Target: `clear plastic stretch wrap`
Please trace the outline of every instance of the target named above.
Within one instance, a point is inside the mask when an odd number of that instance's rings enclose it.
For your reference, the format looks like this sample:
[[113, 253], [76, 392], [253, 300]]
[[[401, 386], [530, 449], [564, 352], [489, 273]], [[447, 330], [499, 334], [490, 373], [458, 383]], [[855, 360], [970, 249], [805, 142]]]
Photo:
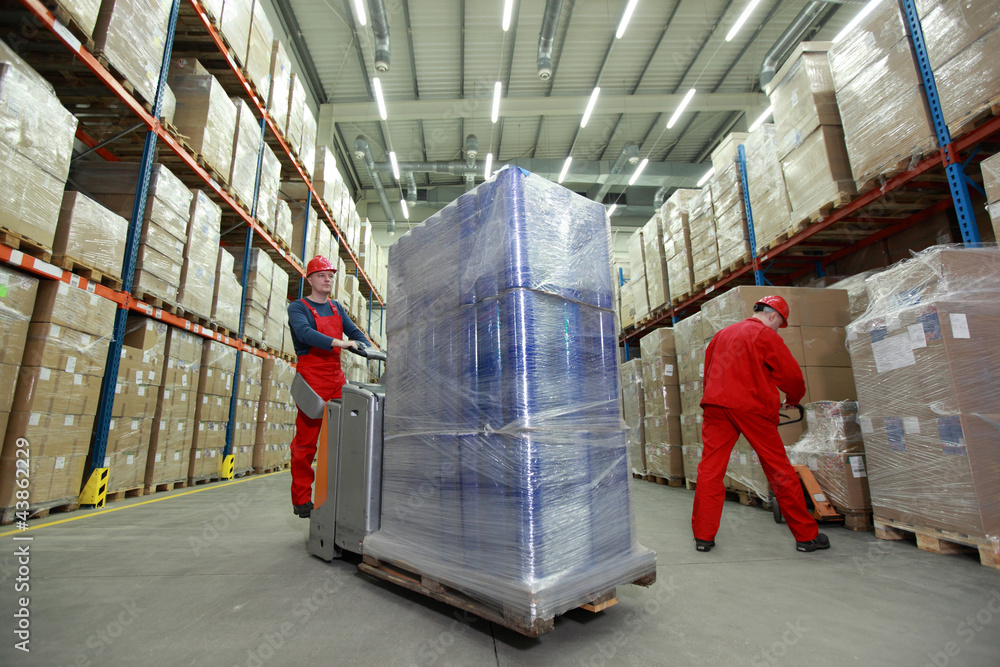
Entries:
[[730, 132], [722, 141], [719, 145], [712, 153], [712, 159], [713, 167], [716, 173], [720, 173], [736, 162], [738, 151], [738, 145], [744, 144], [749, 134], [740, 132]]
[[291, 81], [291, 64], [282, 42], [278, 40], [273, 40], [270, 65], [271, 88], [268, 95], [267, 108], [276, 126], [281, 130], [285, 130], [287, 125], [288, 117], [289, 93]]
[[935, 80], [940, 81], [938, 88], [945, 120], [952, 135], [957, 137], [964, 131], [973, 128], [977, 116], [1000, 103], [1000, 67], [995, 56], [1000, 50], [1000, 24], [995, 23], [993, 29], [935, 71]]
[[176, 113], [176, 97], [169, 85], [164, 84], [164, 88], [163, 99], [161, 105], [160, 117], [161, 122], [173, 126]]
[[95, 52], [101, 53], [132, 85], [137, 93], [147, 102], [153, 103], [160, 76], [163, 54], [172, 2], [168, 0], [103, 0], [94, 31]]
[[239, 65], [244, 65], [249, 41], [250, 27], [253, 15], [252, 8], [255, 0], [225, 0], [220, 21], [220, 33], [230, 47]]
[[848, 326], [848, 343], [858, 390], [859, 418], [866, 449], [872, 505], [876, 516], [986, 538], [1000, 551], [1000, 499], [995, 492], [1000, 469], [1000, 396], [1000, 354], [1000, 309], [996, 297], [1000, 284], [1000, 252], [996, 247], [972, 248], [936, 246], [867, 279], [870, 302], [867, 312]]
[[289, 77], [290, 85], [288, 92], [288, 110], [287, 125], [285, 129], [285, 137], [293, 151], [299, 157], [302, 151], [302, 139], [304, 119], [306, 104], [306, 93], [300, 76], [293, 72]]
[[338, 213], [340, 190], [341, 183], [334, 155], [327, 146], [317, 146], [314, 163], [313, 184], [321, 200], [325, 202], [337, 221], [340, 219]]
[[[0, 374], [5, 379], [10, 378], [10, 385], [16, 380], [17, 368], [21, 362], [24, 349], [24, 343], [32, 314], [38, 287], [38, 279], [21, 273], [5, 266], [0, 266], [0, 291], [5, 295], [0, 301], [0, 355]], [[0, 396], [0, 413], [9, 411], [13, 396], [12, 392], [6, 392]]]
[[281, 176], [281, 165], [271, 148], [265, 143], [263, 147], [263, 154], [256, 212], [258, 220], [267, 231], [277, 235], [275, 229], [276, 225], [275, 219]]
[[16, 150], [23, 156], [55, 178], [65, 180], [69, 172], [77, 123], [76, 118], [65, 109], [49, 87], [40, 85], [37, 79], [13, 65], [3, 63], [0, 67], [0, 143]]
[[747, 178], [750, 202], [754, 223], [754, 230], [758, 253], [762, 251], [763, 247], [772, 243], [790, 227], [791, 213], [785, 182], [778, 156], [776, 127], [772, 124], [763, 124], [749, 135], [745, 143]]
[[824, 125], [814, 130], [780, 161], [791, 209], [791, 220], [819, 219], [825, 209], [848, 200], [856, 191], [844, 138], [843, 127], [835, 125]]
[[270, 358], [262, 363], [262, 387], [257, 415], [253, 453], [253, 468], [258, 471], [270, 470], [280, 466], [289, 460], [289, 444], [294, 435], [294, 427], [297, 411], [290, 396], [290, 385], [295, 373], [294, 367], [282, 359]]
[[643, 361], [642, 369], [645, 412], [644, 431], [646, 462], [649, 474], [677, 481], [684, 478], [679, 416], [681, 412], [674, 330], [667, 328], [661, 328], [652, 331], [640, 340], [640, 348]]
[[219, 82], [211, 74], [191, 74], [173, 67], [169, 82], [176, 98], [175, 124], [179, 132], [185, 136], [187, 142], [222, 179], [228, 180], [232, 166], [234, 138], [237, 124], [237, 109]]
[[274, 228], [276, 236], [286, 243], [291, 249], [292, 254], [297, 258], [301, 251], [301, 247], [297, 248], [292, 244], [294, 234], [291, 210], [287, 202], [279, 199], [276, 203], [275, 208], [275, 219]]
[[229, 183], [249, 213], [252, 206], [257, 169], [257, 157], [260, 151], [261, 139], [261, 130], [255, 115], [248, 104], [240, 97], [232, 97], [231, 101], [237, 111], [237, 119], [232, 150], [232, 161], [229, 176]]
[[716, 172], [708, 186], [712, 193], [715, 229], [718, 247], [720, 268], [726, 268], [746, 263], [750, 258], [749, 238], [741, 186], [736, 163], [730, 163], [724, 170]]
[[238, 332], [241, 306], [243, 291], [240, 283], [233, 272], [234, 258], [225, 248], [218, 248], [218, 264], [212, 310], [212, 321], [228, 329], [230, 333]]
[[768, 88], [769, 97], [774, 109], [774, 121], [777, 131], [779, 158], [783, 158], [821, 125], [841, 125], [835, 94], [835, 89], [827, 52], [832, 42], [802, 42], [795, 49]]
[[186, 310], [207, 319], [211, 316], [217, 275], [218, 251], [221, 229], [221, 210], [204, 191], [196, 190], [191, 206], [186, 245], [184, 251], [184, 263], [181, 276], [178, 296], [179, 304]]
[[664, 242], [658, 213], [654, 215], [642, 228], [643, 258], [645, 267], [646, 287], [649, 308], [651, 312], [670, 303], [670, 298], [664, 253]]
[[163, 369], [163, 382], [158, 395], [156, 411], [151, 429], [149, 448], [147, 456], [145, 484], [150, 485], [172, 483], [186, 479], [188, 474], [191, 445], [196, 428], [195, 415], [204, 339], [181, 329], [168, 327], [166, 347], [166, 362]]
[[693, 277], [696, 284], [706, 282], [719, 275], [719, 253], [714, 218], [711, 189], [707, 187], [700, 191], [691, 201], [689, 207], [689, 224], [691, 244]]
[[677, 357], [681, 415], [679, 419], [681, 434], [684, 474], [687, 479], [693, 481], [697, 480], [697, 466], [701, 458], [701, 432], [702, 412], [700, 401], [703, 393], [702, 382], [706, 341], [702, 312], [698, 312], [675, 323], [673, 330]]
[[53, 244], [53, 256], [69, 258], [75, 262], [100, 271], [104, 275], [121, 278], [125, 242], [128, 226], [127, 220], [79, 192], [67, 191], [64, 196]]
[[668, 277], [669, 293], [672, 299], [692, 293], [694, 284], [689, 223], [689, 203], [697, 195], [698, 190], [677, 189], [660, 209], [660, 218], [663, 230]]
[[871, 508], [864, 453], [864, 444], [858, 419], [858, 404], [853, 401], [830, 402], [822, 401], [804, 405], [808, 430], [788, 452], [791, 462], [795, 465], [805, 465], [811, 470], [832, 504], [842, 511], [863, 511]]
[[627, 245], [629, 261], [630, 280], [645, 276], [644, 244], [643, 233], [643, 228], [638, 228], [629, 237]]
[[983, 186], [989, 203], [1000, 202], [1000, 153], [982, 161], [980, 164], [983, 176]]
[[579, 605], [581, 598], [653, 572], [656, 554], [638, 545], [631, 510], [625, 424], [619, 408], [618, 371], [609, 272], [610, 234], [604, 209], [560, 186], [516, 168], [506, 168], [406, 234], [391, 246], [387, 325], [390, 349], [399, 350], [387, 375], [381, 530], [365, 538], [365, 555], [402, 563], [530, 624]]
[[300, 160], [305, 171], [312, 178], [314, 169], [316, 150], [317, 121], [311, 108], [306, 104], [303, 109], [303, 118]]
[[848, 294], [850, 319], [852, 320], [856, 319], [868, 309], [869, 303], [868, 292], [866, 286], [866, 282], [868, 278], [878, 272], [878, 270], [869, 270], [856, 275], [845, 278], [828, 286], [831, 289], [839, 289], [846, 290]]
[[262, 104], [266, 105], [269, 95], [271, 83], [270, 70], [274, 32], [261, 2], [253, 2], [253, 11], [245, 65], [245, 69], [247, 76], [253, 84]]

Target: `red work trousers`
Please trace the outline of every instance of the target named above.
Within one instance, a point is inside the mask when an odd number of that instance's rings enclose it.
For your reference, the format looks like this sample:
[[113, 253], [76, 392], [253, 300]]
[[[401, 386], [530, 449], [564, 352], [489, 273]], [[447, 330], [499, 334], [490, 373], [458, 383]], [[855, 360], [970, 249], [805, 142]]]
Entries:
[[692, 520], [694, 538], [709, 541], [714, 540], [719, 528], [725, 495], [724, 478], [733, 447], [742, 433], [756, 452], [788, 526], [796, 541], [810, 541], [818, 535], [818, 525], [807, 510], [799, 479], [788, 459], [774, 419], [754, 413], [710, 405], [703, 408], [703, 454], [698, 470]]
[[310, 419], [300, 409], [297, 414], [295, 435], [291, 445], [291, 459], [290, 464], [292, 480], [291, 491], [293, 505], [300, 505], [310, 502], [312, 498], [312, 487], [314, 476], [312, 466], [317, 450], [317, 445], [323, 419]]

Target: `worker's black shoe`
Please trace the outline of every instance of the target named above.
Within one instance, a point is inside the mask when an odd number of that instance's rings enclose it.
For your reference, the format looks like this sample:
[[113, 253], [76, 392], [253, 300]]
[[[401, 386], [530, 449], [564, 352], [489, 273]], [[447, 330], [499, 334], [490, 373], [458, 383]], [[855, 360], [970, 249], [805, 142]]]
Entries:
[[696, 550], [700, 552], [707, 552], [711, 550], [715, 545], [715, 541], [713, 540], [708, 541], [699, 539], [696, 538]]
[[818, 550], [826, 549], [830, 548], [830, 543], [828, 537], [822, 533], [818, 533], [817, 537], [809, 541], [796, 541], [796, 549], [801, 552], [812, 552]]
[[293, 505], [293, 511], [296, 516], [303, 518], [309, 518], [311, 514], [311, 510], [313, 509], [313, 503], [310, 501], [306, 503], [301, 505]]

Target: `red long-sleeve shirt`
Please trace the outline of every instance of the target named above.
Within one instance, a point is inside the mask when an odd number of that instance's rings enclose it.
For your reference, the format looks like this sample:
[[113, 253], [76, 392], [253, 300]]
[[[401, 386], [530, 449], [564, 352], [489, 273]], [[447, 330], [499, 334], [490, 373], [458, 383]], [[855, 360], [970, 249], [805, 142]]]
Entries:
[[804, 397], [805, 387], [801, 369], [782, 339], [775, 331], [756, 318], [752, 317], [729, 326], [715, 334], [707, 349], [704, 371], [704, 392], [701, 405], [713, 405], [777, 417], [781, 402], [778, 389], [786, 393], [786, 403], [796, 404]]

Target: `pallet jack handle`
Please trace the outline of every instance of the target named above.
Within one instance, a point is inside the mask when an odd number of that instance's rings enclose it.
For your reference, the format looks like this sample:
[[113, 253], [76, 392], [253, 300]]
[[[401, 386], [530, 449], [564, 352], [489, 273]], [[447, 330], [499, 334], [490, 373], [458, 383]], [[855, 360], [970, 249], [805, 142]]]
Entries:
[[793, 407], [798, 410], [799, 415], [797, 419], [791, 419], [783, 413], [779, 413], [779, 415], [783, 421], [779, 421], [778, 426], [782, 426], [800, 422], [804, 419], [804, 407], [800, 404], [795, 404]]

